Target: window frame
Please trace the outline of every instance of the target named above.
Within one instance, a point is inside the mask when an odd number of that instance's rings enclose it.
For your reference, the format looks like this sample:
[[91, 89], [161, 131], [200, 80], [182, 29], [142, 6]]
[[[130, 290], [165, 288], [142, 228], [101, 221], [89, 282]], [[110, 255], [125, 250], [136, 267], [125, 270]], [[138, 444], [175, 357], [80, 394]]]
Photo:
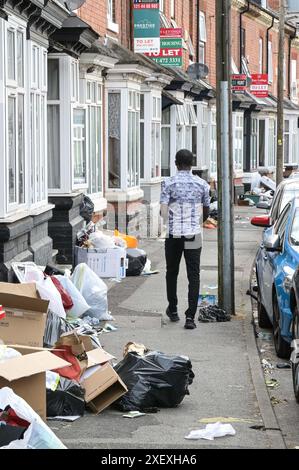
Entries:
[[107, 26], [109, 30], [113, 32], [118, 34], [119, 32], [119, 26], [116, 20], [116, 5], [115, 1], [117, 0], [107, 0]]
[[[1, 211], [3, 215], [23, 210], [29, 207], [28, 188], [27, 182], [30, 169], [28, 162], [27, 148], [28, 132], [27, 101], [27, 78], [28, 70], [26, 40], [26, 29], [24, 24], [14, 19], [10, 19], [8, 23], [3, 23], [4, 44], [4, 48], [6, 71], [3, 82], [4, 98], [4, 104], [5, 114], [3, 115], [4, 121], [4, 125], [3, 129], [5, 133], [4, 142], [4, 156], [3, 160], [4, 168], [3, 174], [4, 182], [3, 189], [5, 192], [5, 197], [1, 206]], [[14, 184], [15, 200], [10, 203], [9, 170], [10, 163], [9, 144], [8, 101], [10, 98], [14, 99], [14, 165], [15, 169]], [[8, 31], [12, 32], [14, 39], [14, 79], [9, 78], [8, 73], [8, 44], [7, 35]], [[22, 112], [23, 123], [22, 136], [22, 177], [20, 174], [20, 155], [19, 124], [18, 120], [19, 116], [19, 97], [22, 96], [23, 105]], [[21, 34], [22, 40], [22, 84], [19, 83], [18, 52], [18, 34]], [[20, 196], [20, 186], [22, 180], [23, 182], [22, 202]]]

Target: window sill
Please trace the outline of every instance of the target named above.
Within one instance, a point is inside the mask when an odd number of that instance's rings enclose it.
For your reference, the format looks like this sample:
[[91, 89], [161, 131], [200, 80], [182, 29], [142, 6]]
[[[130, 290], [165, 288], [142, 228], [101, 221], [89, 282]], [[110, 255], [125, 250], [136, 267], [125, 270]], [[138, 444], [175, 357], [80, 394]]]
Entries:
[[115, 189], [108, 189], [105, 194], [106, 199], [110, 202], [127, 202], [138, 201], [138, 200], [143, 198], [144, 194], [143, 190], [139, 188], [134, 188], [123, 191], [125, 190]]
[[119, 26], [118, 24], [113, 22], [108, 18], [108, 27], [107, 25], [108, 30], [109, 30], [117, 34], [119, 33]]

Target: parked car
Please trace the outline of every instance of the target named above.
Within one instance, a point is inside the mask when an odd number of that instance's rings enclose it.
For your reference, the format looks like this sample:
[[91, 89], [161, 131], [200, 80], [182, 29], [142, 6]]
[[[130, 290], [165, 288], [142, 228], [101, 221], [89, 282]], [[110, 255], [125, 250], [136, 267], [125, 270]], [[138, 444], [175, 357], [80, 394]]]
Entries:
[[294, 392], [297, 402], [299, 403], [299, 349], [299, 266], [298, 266], [293, 277], [292, 287], [293, 287], [292, 294], [293, 292], [293, 302], [292, 309], [293, 313], [292, 330], [292, 337], [293, 341], [292, 344], [293, 352], [291, 358], [292, 370], [293, 384]]
[[299, 196], [299, 179], [294, 178], [292, 179], [287, 179], [281, 182], [277, 188], [275, 192], [274, 197], [272, 201], [264, 201], [257, 204], [257, 208], [265, 209], [270, 211], [270, 218], [273, 224], [274, 224], [283, 210], [287, 203], [293, 199], [294, 197]]
[[[273, 328], [274, 343], [277, 355], [282, 358], [289, 358], [291, 351], [291, 342], [293, 338], [293, 316], [295, 305], [295, 295], [292, 282], [295, 271], [299, 265], [299, 197], [295, 197], [292, 201], [288, 201], [284, 206], [284, 208], [274, 224], [271, 215], [265, 215], [261, 217], [254, 217], [251, 222], [254, 226], [259, 226], [267, 228], [263, 233], [262, 242], [258, 251], [256, 259], [257, 290], [258, 306], [258, 319], [260, 327], [265, 328]], [[283, 199], [280, 204], [285, 204]]]

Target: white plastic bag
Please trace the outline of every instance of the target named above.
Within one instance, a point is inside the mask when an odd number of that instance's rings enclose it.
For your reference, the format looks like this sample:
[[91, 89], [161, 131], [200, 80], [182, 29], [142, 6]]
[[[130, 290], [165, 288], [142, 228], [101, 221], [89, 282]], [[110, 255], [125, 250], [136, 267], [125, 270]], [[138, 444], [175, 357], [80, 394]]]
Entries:
[[2, 344], [0, 344], [0, 363], [2, 363], [13, 358], [21, 356], [21, 353], [20, 353], [14, 349], [8, 347]]
[[103, 249], [103, 250], [111, 248], [115, 248], [115, 243], [113, 237], [108, 236], [104, 234], [100, 231], [96, 231], [96, 232], [90, 234], [89, 239], [89, 240], [95, 248], [99, 249]]
[[96, 318], [100, 321], [110, 321], [114, 318], [109, 314], [108, 309], [107, 290], [108, 292], [107, 285], [85, 264], [83, 263], [78, 265], [75, 269], [71, 279], [77, 288], [79, 290], [90, 307], [86, 315]]
[[193, 440], [203, 439], [208, 440], [213, 440], [216, 438], [227, 436], [227, 435], [234, 436], [236, 433], [235, 429], [233, 428], [231, 424], [224, 424], [217, 422], [218, 423], [208, 424], [205, 429], [203, 429], [192, 431], [184, 439]]
[[41, 281], [36, 283], [36, 287], [40, 295], [43, 300], [50, 300], [49, 309], [62, 318], [66, 319], [66, 313], [64, 309], [60, 293], [55, 286], [49, 277]]
[[22, 398], [18, 396], [8, 387], [0, 388], [0, 408], [5, 409], [8, 405], [14, 410], [19, 417], [31, 423], [24, 435], [23, 439], [19, 440], [13, 441], [8, 445], [0, 448], [3, 449], [67, 449], [63, 444], [51, 430], [28, 404]]
[[81, 293], [70, 279], [65, 276], [59, 275], [53, 276], [58, 279], [58, 280], [67, 292], [71, 297], [73, 302], [73, 307], [67, 311], [67, 319], [70, 320], [76, 319], [82, 316], [86, 312], [90, 309], [90, 307], [84, 298]]

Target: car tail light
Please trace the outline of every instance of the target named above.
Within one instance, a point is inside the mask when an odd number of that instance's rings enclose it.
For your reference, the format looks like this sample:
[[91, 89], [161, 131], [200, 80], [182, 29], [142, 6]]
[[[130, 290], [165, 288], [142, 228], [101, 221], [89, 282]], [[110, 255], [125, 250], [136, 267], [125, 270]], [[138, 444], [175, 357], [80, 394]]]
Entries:
[[270, 217], [266, 215], [262, 215], [264, 216], [256, 216], [251, 219], [251, 224], [255, 226], [262, 227], [269, 227], [272, 225], [271, 222]]

